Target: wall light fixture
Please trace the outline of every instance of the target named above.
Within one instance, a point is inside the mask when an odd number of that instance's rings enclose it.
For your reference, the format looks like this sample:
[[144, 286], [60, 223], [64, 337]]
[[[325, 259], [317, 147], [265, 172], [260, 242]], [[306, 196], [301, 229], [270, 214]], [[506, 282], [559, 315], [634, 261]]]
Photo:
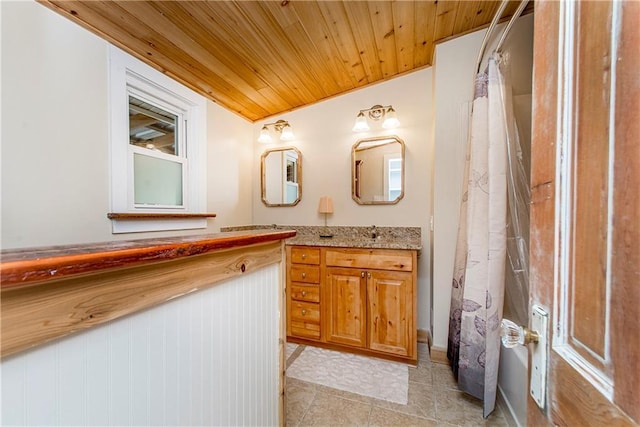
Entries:
[[400, 123], [398, 119], [395, 111], [391, 105], [385, 106], [379, 105], [375, 105], [368, 109], [360, 110], [353, 128], [353, 131], [358, 132], [366, 131], [370, 130], [365, 114], [366, 112], [370, 120], [378, 121], [384, 118], [382, 126], [383, 128], [388, 129], [398, 127]]
[[294, 137], [292, 130], [292, 128], [288, 122], [284, 120], [278, 120], [278, 121], [271, 123], [264, 124], [260, 132], [260, 135], [257, 142], [264, 143], [271, 143], [273, 140], [269, 131], [269, 126], [273, 126], [274, 130], [280, 134], [280, 140], [285, 141], [291, 141]]

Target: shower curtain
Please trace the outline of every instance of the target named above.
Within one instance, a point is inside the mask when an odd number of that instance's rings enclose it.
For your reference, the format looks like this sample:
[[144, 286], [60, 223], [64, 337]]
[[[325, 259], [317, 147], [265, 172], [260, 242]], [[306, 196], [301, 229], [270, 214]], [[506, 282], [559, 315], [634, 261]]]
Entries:
[[494, 53], [489, 59], [487, 71], [478, 73], [476, 77], [465, 172], [453, 276], [448, 345], [447, 353], [460, 389], [482, 400], [485, 418], [495, 409], [500, 343], [500, 327], [504, 298], [507, 237], [508, 177], [511, 173], [508, 158], [513, 147], [509, 148], [508, 143], [510, 139], [517, 143], [517, 135], [511, 102], [511, 89], [505, 82], [503, 71], [506, 62], [502, 54]]

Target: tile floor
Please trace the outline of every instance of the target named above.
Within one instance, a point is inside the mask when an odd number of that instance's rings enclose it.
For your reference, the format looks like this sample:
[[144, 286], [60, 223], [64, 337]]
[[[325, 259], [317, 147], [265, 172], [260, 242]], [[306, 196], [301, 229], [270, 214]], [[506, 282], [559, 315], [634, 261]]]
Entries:
[[[291, 378], [286, 379], [286, 426], [478, 426], [510, 426], [499, 406], [487, 420], [483, 420], [481, 402], [459, 391], [449, 367], [445, 365], [430, 363], [427, 345], [419, 344], [419, 362], [417, 367], [409, 367], [409, 376], [408, 405], [402, 405], [355, 394]], [[301, 347], [288, 358], [288, 366], [301, 351]]]

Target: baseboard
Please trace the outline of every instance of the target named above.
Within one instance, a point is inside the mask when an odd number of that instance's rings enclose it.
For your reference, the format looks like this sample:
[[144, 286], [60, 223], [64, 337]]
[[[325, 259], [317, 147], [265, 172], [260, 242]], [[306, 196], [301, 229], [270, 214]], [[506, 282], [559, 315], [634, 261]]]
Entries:
[[434, 363], [438, 363], [443, 364], [450, 365], [450, 361], [447, 357], [447, 353], [446, 349], [433, 346], [430, 349], [430, 360]]
[[424, 343], [428, 344], [429, 347], [431, 347], [431, 332], [423, 329], [418, 329], [417, 332], [417, 341], [420, 343]]

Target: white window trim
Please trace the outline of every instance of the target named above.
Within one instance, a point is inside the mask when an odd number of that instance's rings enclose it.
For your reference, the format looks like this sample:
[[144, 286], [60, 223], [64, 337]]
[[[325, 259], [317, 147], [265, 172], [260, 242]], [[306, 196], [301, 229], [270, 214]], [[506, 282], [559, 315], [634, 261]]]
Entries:
[[[204, 97], [126, 53], [111, 45], [109, 51], [109, 124], [111, 187], [111, 211], [117, 213], [201, 213], [206, 211], [206, 135], [206, 101]], [[183, 195], [184, 207], [159, 208], [135, 207], [133, 203], [133, 160], [129, 153], [128, 96], [130, 92], [135, 96], [142, 94], [161, 106], [165, 105], [169, 108], [185, 111], [189, 124], [186, 135], [186, 146], [188, 159], [185, 172], [185, 191]], [[203, 218], [179, 219], [127, 220], [112, 220], [112, 233], [122, 233], [206, 228], [207, 220]], [[165, 100], [171, 97], [171, 102]]]

